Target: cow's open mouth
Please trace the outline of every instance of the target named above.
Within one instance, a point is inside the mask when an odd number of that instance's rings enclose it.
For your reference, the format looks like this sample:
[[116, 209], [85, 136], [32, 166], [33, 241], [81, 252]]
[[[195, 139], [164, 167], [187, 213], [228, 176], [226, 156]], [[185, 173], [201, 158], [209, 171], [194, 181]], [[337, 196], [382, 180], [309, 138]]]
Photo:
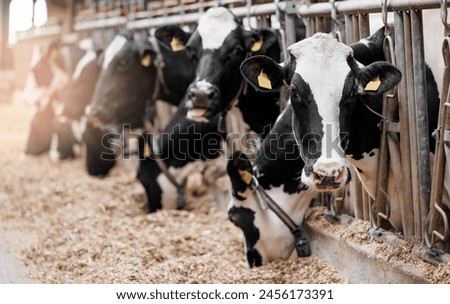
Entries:
[[197, 122], [209, 122], [209, 117], [211, 113], [211, 108], [199, 107], [197, 108], [188, 108], [187, 117], [188, 118], [193, 120]]

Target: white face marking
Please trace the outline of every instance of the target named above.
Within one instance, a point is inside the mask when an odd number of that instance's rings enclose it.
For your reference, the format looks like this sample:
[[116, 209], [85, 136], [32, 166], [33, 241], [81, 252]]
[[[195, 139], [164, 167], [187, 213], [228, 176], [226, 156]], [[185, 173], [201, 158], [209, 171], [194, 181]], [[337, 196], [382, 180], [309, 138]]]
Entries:
[[330, 145], [340, 136], [339, 117], [339, 103], [342, 97], [342, 90], [350, 68], [347, 62], [347, 57], [352, 54], [352, 49], [326, 34], [320, 33], [292, 45], [288, 49], [292, 55], [296, 56], [296, 68], [295, 72], [300, 75], [305, 82], [309, 84], [316, 103], [318, 108], [319, 114], [322, 118], [323, 129], [322, 148], [322, 156], [317, 160], [325, 163], [331, 161], [338, 162], [342, 159], [337, 150]]
[[232, 14], [225, 8], [220, 7], [209, 9], [205, 14], [200, 17], [199, 22], [197, 29], [202, 39], [202, 44], [204, 49], [217, 49], [222, 46], [224, 41], [231, 31], [237, 28], [237, 25]]
[[75, 80], [79, 78], [82, 71], [88, 63], [95, 59], [96, 57], [96, 52], [92, 51], [87, 51], [85, 55], [82, 57], [78, 63], [72, 76], [72, 80]]
[[205, 80], [201, 80], [197, 82], [196, 85], [197, 88], [203, 91], [207, 91], [213, 87], [213, 85]]
[[[235, 206], [249, 208], [255, 212], [255, 218], [254, 225], [259, 229], [260, 237], [255, 246], [262, 258], [262, 263], [264, 264], [277, 259], [288, 259], [291, 255], [294, 249], [294, 238], [292, 234], [285, 224], [281, 221], [275, 213], [269, 209], [265, 210], [261, 209], [258, 204], [254, 194], [251, 190], [247, 189], [246, 192], [239, 194], [246, 198], [244, 201], [233, 199], [231, 204]], [[300, 192], [299, 194], [288, 194], [283, 191], [283, 186], [266, 190], [267, 194], [272, 197], [277, 204], [288, 214], [295, 223], [299, 224], [303, 221], [305, 213], [310, 204], [311, 200], [316, 196], [317, 192], [308, 190]]]
[[124, 37], [120, 35], [117, 35], [113, 40], [105, 51], [104, 54], [104, 59], [102, 67], [103, 69], [107, 69], [109, 65], [114, 58], [117, 54], [125, 45], [127, 41], [128, 40]]

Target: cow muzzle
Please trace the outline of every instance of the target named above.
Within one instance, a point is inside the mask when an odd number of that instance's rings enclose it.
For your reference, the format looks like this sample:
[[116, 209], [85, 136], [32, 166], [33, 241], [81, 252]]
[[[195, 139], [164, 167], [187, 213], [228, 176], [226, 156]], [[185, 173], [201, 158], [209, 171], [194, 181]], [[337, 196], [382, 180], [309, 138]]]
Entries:
[[187, 116], [188, 118], [198, 122], [208, 122], [216, 113], [215, 109], [219, 103], [220, 99], [220, 92], [218, 88], [214, 85], [210, 83], [203, 81], [199, 81], [192, 85], [188, 90], [188, 100], [187, 105], [188, 111]]
[[314, 164], [312, 172], [312, 181], [315, 186], [318, 190], [325, 191], [335, 190], [340, 188], [345, 185], [347, 181], [348, 169], [345, 165], [340, 162], [321, 162], [319, 161]]

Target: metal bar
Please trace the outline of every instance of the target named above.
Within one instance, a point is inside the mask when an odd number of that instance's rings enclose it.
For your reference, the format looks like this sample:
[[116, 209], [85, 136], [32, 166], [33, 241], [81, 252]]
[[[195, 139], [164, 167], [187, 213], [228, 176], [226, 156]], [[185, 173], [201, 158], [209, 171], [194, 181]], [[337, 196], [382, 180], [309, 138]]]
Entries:
[[9, 0], [0, 0], [0, 70], [8, 66], [7, 49], [9, 33]]
[[354, 42], [355, 42], [353, 36], [353, 27], [352, 16], [350, 15], [345, 15], [345, 41], [344, 43], [348, 45]]
[[[405, 203], [410, 204], [406, 210], [404, 219], [405, 223], [403, 227], [405, 237], [408, 237], [414, 234], [417, 236], [421, 235], [420, 222], [416, 222], [417, 217], [416, 215], [420, 214], [419, 185], [419, 167], [417, 163], [418, 158], [416, 149], [418, 140], [416, 131], [417, 115], [415, 105], [416, 101], [414, 92], [415, 82], [415, 76], [412, 68], [407, 68], [404, 74], [403, 74], [407, 83], [407, 104], [409, 116], [408, 120], [409, 134], [411, 176], [412, 188], [412, 200]], [[410, 67], [414, 66], [412, 49], [413, 45], [411, 29], [411, 17], [409, 11], [403, 11], [404, 29], [404, 40], [405, 38], [404, 50], [406, 62], [406, 67]], [[412, 216], [408, 211], [409, 207], [413, 211]]]
[[446, 37], [444, 40], [442, 50], [445, 66], [443, 78], [443, 83], [440, 101], [440, 112], [438, 120], [438, 129], [435, 130], [436, 138], [435, 157], [433, 171], [433, 176], [431, 192], [431, 203], [428, 226], [426, 227], [425, 240], [427, 247], [433, 247], [436, 233], [435, 229], [438, 213], [439, 204], [443, 198], [445, 170], [447, 161], [444, 147], [445, 143], [442, 134], [443, 133], [450, 128], [450, 117], [448, 117], [450, 105], [450, 37]]
[[[363, 14], [381, 12], [381, 4], [379, 0], [352, 0], [348, 1], [343, 1], [335, 2], [337, 13], [354, 14]], [[422, 10], [425, 9], [429, 9], [440, 8], [441, 0], [390, 0], [387, 4], [388, 11], [395, 11], [408, 10], [413, 8]], [[308, 5], [301, 5], [297, 8], [299, 16], [305, 17], [321, 15], [331, 15], [332, 5], [328, 2], [323, 3], [319, 3]], [[450, 0], [447, 0], [447, 3], [450, 3]]]
[[[411, 202], [412, 204], [412, 194], [410, 150], [409, 142], [410, 138], [409, 131], [409, 115], [407, 103], [408, 102], [407, 97], [408, 91], [406, 79], [405, 78], [398, 84], [399, 113], [400, 129], [401, 129], [400, 144], [403, 190], [403, 201], [401, 207], [403, 227], [407, 227], [408, 223], [412, 223], [413, 218]], [[395, 30], [395, 50], [397, 67], [399, 68], [403, 75], [405, 75], [407, 67], [404, 51], [405, 47], [405, 41], [403, 29], [404, 27], [404, 17], [402, 12], [395, 12], [394, 16]], [[408, 236], [412, 234], [412, 228], [406, 228], [408, 231]]]
[[421, 240], [425, 230], [424, 220], [425, 220], [429, 210], [431, 182], [430, 179], [429, 140], [427, 100], [426, 85], [427, 87], [425, 69], [424, 50], [422, 10], [410, 10], [411, 20], [412, 47], [413, 63], [414, 85], [416, 121], [415, 125], [416, 129], [417, 147], [416, 149], [417, 153], [417, 159], [412, 161], [417, 163], [418, 167], [418, 187], [419, 195], [418, 197], [420, 212], [414, 216], [416, 224], [420, 224], [416, 229], [416, 237]]
[[356, 15], [352, 15], [353, 33], [353, 40], [355, 41], [359, 41], [360, 39], [359, 19], [359, 14], [354, 14]]
[[370, 28], [369, 15], [367, 14], [360, 14], [358, 19], [359, 23], [359, 35], [360, 39], [368, 37], [370, 34]]
[[[193, 13], [189, 13], [182, 15], [177, 15], [161, 16], [149, 18], [133, 20], [129, 20], [125, 17], [115, 17], [79, 22], [74, 25], [74, 29], [77, 31], [81, 31], [99, 28], [111, 27], [126, 24], [129, 30], [137, 30], [139, 29], [156, 27], [173, 24], [189, 24], [197, 22], [202, 13], [201, 11]], [[282, 11], [286, 10], [286, 2], [281, 2], [277, 5], [274, 3], [269, 3], [257, 5], [252, 5], [249, 9], [246, 7], [239, 7], [230, 9], [236, 17], [241, 18], [246, 17], [248, 14], [253, 15], [271, 15], [276, 13], [277, 8]], [[285, 15], [290, 18], [294, 15]]]
[[285, 18], [285, 31], [286, 45], [290, 46], [291, 45], [296, 42], [296, 27], [295, 22], [296, 16], [294, 15], [287, 15], [286, 13]]

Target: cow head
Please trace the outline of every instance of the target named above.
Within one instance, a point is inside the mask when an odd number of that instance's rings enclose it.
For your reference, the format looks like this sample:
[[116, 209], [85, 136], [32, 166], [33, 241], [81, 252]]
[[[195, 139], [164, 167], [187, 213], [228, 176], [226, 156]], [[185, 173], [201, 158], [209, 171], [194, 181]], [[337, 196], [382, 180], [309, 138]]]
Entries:
[[78, 63], [70, 81], [69, 85], [65, 91], [62, 98], [61, 103], [58, 107], [56, 113], [58, 120], [62, 123], [80, 119], [84, 113], [86, 106], [90, 103], [101, 68], [101, 64], [99, 58], [102, 52], [101, 50], [98, 51], [88, 50]]
[[224, 112], [229, 108], [231, 102], [237, 95], [242, 84], [242, 79], [239, 73], [239, 67], [241, 63], [247, 56], [265, 51], [271, 45], [278, 42], [276, 36], [272, 31], [262, 31], [254, 32], [246, 31], [230, 11], [223, 7], [209, 8], [205, 14], [200, 17], [197, 29], [193, 34], [187, 44], [187, 50], [191, 60], [197, 63], [195, 81], [189, 86], [187, 106], [188, 112], [187, 117], [200, 122], [207, 122], [219, 113]]
[[[142, 127], [143, 117], [148, 101], [152, 99], [157, 79], [157, 51], [152, 43], [147, 39], [137, 39], [130, 33], [123, 33], [116, 36], [104, 52], [101, 65], [101, 70], [91, 104], [86, 111], [91, 122], [97, 125], [128, 123], [135, 127]], [[162, 68], [166, 84], [170, 89], [170, 94], [175, 95], [170, 97], [158, 95], [157, 97], [163, 99], [170, 98], [174, 100], [181, 100], [188, 85], [192, 80], [192, 68], [186, 65], [188, 61], [185, 51], [178, 49], [186, 41], [189, 35], [180, 29], [175, 31], [175, 27], [164, 27], [156, 31], [156, 37], [159, 41], [158, 45], [164, 60]], [[169, 36], [176, 37], [178, 50], [174, 51], [166, 43]], [[174, 77], [167, 76], [167, 72], [173, 73]]]
[[292, 131], [299, 147], [300, 153], [305, 164], [301, 178], [303, 183], [312, 189], [323, 191], [338, 189], [348, 182], [349, 176], [348, 165], [344, 158], [347, 144], [352, 112], [356, 103], [363, 102], [369, 104], [401, 81], [401, 74], [399, 70], [387, 62], [375, 62], [363, 67], [354, 59], [352, 49], [327, 35], [320, 33], [292, 45], [288, 49], [290, 55], [287, 61], [281, 66], [269, 58], [262, 56], [253, 57], [246, 60], [241, 67], [241, 71], [247, 81], [260, 91], [275, 91], [285, 84], [289, 85], [290, 91], [290, 100], [293, 109], [292, 122]]

